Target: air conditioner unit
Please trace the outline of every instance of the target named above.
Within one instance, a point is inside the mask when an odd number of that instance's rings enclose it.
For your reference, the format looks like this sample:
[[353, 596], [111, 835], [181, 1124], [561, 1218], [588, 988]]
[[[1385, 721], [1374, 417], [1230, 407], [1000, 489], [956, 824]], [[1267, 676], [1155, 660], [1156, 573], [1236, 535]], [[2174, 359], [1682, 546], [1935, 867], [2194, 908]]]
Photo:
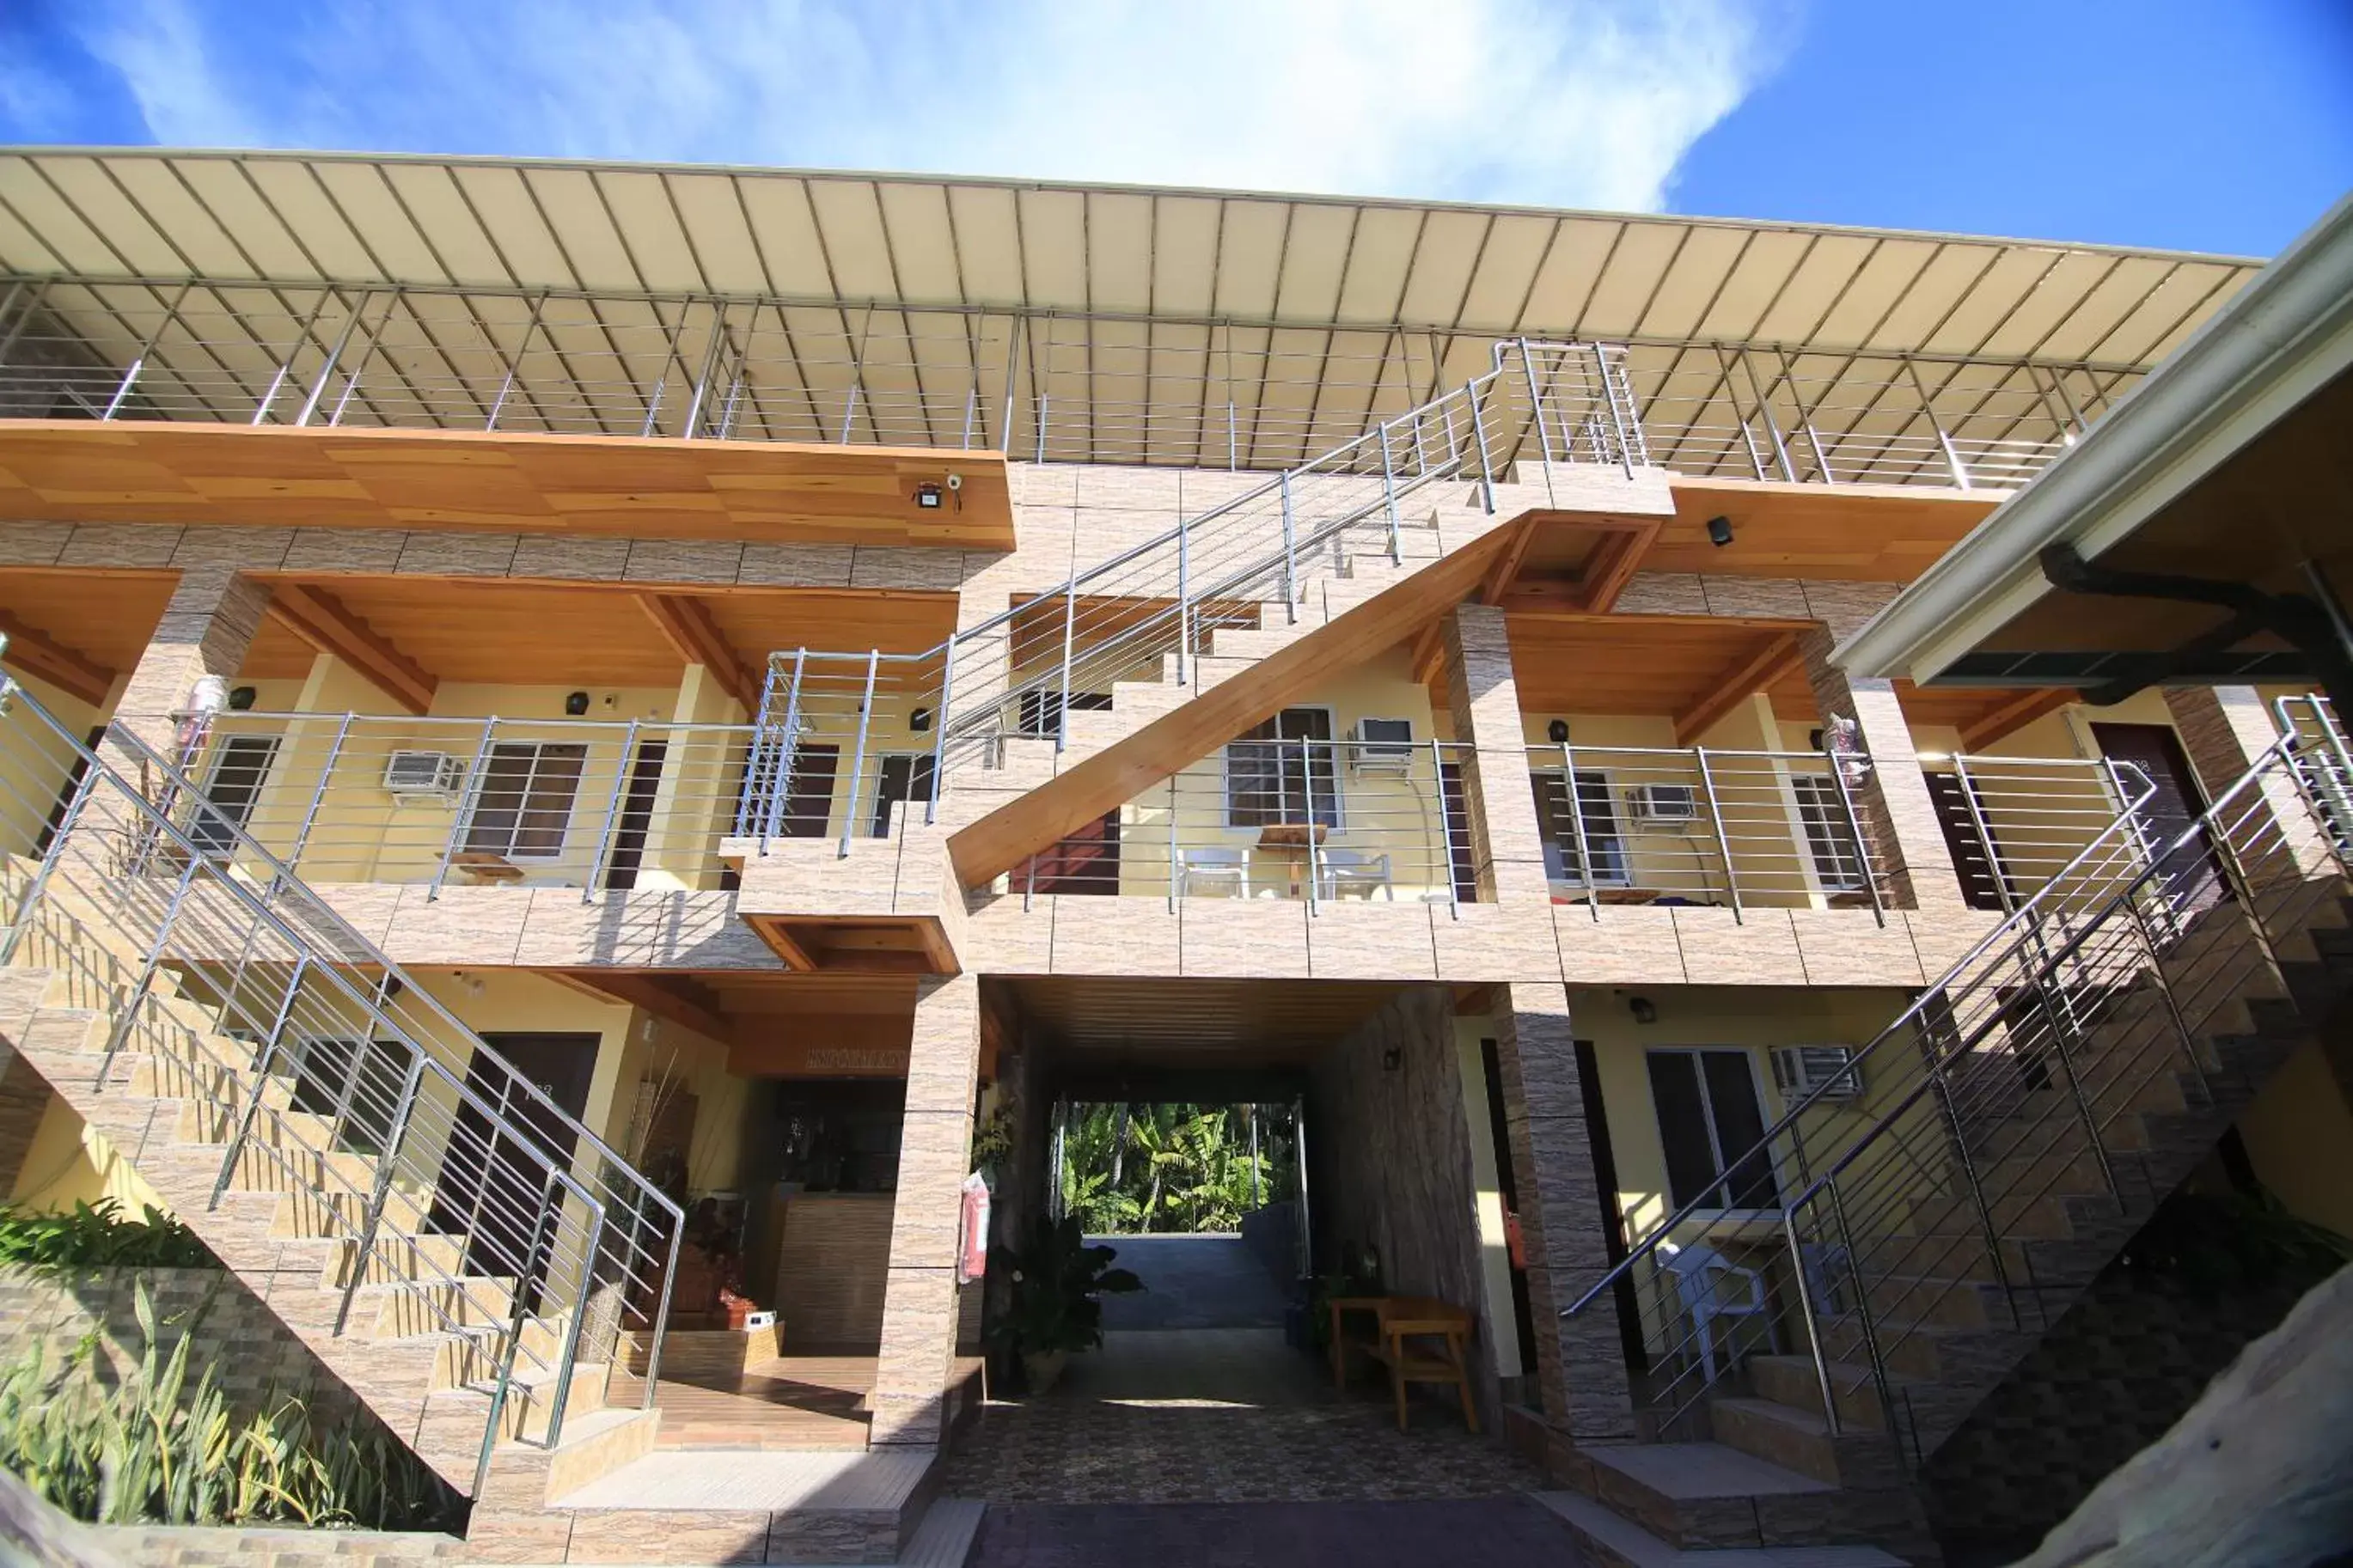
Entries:
[[1700, 816], [1697, 788], [1689, 784], [1651, 784], [1630, 786], [1625, 792], [1629, 816], [1637, 824], [1685, 824], [1697, 821]]
[[1410, 719], [1366, 718], [1352, 726], [1348, 733], [1350, 766], [1356, 772], [1407, 772], [1411, 764], [1413, 753], [1413, 731]]
[[1841, 1046], [1784, 1046], [1772, 1048], [1771, 1057], [1774, 1082], [1787, 1102], [1794, 1102], [1820, 1090], [1823, 1100], [1852, 1100], [1862, 1093], [1861, 1075], [1852, 1068], [1855, 1053], [1852, 1047]]
[[448, 803], [455, 798], [465, 771], [459, 758], [446, 752], [395, 751], [387, 758], [382, 787], [400, 804]]

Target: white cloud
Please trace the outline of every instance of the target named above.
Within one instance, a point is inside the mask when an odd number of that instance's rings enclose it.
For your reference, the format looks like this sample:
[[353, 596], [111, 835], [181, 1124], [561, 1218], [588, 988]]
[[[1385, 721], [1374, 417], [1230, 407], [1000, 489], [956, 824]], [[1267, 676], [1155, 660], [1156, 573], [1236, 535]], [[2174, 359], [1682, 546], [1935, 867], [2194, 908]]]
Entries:
[[150, 0], [111, 8], [84, 34], [90, 49], [121, 73], [157, 140], [174, 144], [341, 147], [801, 165], [1510, 201], [1643, 210], [1662, 205], [1679, 158], [1770, 70], [1787, 0], [1003, 0], [959, 5], [944, 0], [374, 0], [264, 19], [237, 1]]

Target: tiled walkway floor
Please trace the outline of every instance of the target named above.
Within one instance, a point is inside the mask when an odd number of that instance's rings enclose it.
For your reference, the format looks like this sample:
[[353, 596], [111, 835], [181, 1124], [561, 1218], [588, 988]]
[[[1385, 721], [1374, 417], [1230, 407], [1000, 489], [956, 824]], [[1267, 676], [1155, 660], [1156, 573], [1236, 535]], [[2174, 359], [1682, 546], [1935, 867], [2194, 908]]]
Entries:
[[1107, 1503], [1293, 1501], [1494, 1497], [1540, 1487], [1543, 1479], [1492, 1437], [1469, 1435], [1455, 1409], [1417, 1395], [1409, 1432], [1398, 1433], [1385, 1391], [1367, 1384], [1344, 1396], [1335, 1393], [1321, 1363], [1283, 1344], [1279, 1330], [1232, 1329], [1114, 1331], [1102, 1350], [1073, 1358], [1060, 1383], [1043, 1398], [990, 1404], [948, 1458], [944, 1490], [949, 1494], [997, 1502]]
[[[875, 1357], [787, 1355], [755, 1363], [739, 1376], [688, 1373], [685, 1380], [664, 1373], [656, 1397], [663, 1416], [656, 1447], [660, 1449], [839, 1450], [865, 1448], [870, 1415], [864, 1405], [874, 1379]], [[634, 1405], [641, 1396], [638, 1380], [617, 1373], [607, 1403], [614, 1405]], [[960, 1375], [976, 1363], [959, 1363]]]
[[1298, 1503], [1176, 1504], [1158, 1507], [1002, 1505], [988, 1508], [964, 1568], [1172, 1568], [1214, 1563], [1219, 1568], [1577, 1568], [1585, 1561], [1567, 1528], [1534, 1499], [1513, 1497], [1303, 1505]]

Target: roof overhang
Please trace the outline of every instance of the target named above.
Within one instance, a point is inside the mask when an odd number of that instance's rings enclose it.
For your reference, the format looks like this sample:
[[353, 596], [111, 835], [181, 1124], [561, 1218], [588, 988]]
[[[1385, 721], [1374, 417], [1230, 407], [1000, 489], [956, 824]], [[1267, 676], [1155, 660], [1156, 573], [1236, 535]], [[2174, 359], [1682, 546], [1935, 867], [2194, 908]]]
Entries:
[[[2279, 591], [2301, 586], [2307, 563], [2341, 585], [2353, 548], [2353, 473], [2343, 458], [2346, 432], [2353, 427], [2353, 196], [2331, 211], [2121, 401], [2109, 416], [2014, 495], [1836, 651], [1837, 661], [1856, 674], [1970, 684], [2083, 684], [2105, 679], [2135, 659], [2172, 652], [2229, 618], [2221, 610], [2150, 598], [2089, 597], [2059, 590], [2045, 578], [2042, 552], [2063, 544], [2102, 569], [2201, 577]], [[2175, 664], [2176, 679], [2302, 679], [2299, 660], [2259, 637]]]

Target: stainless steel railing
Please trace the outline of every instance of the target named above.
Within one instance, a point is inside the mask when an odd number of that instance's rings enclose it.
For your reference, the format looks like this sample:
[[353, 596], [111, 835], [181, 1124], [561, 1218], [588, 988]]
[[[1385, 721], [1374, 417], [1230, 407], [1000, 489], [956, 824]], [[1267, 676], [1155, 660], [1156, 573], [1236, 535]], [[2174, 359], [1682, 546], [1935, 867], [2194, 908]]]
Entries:
[[2316, 693], [2282, 697], [2274, 700], [2274, 710], [2281, 731], [2295, 741], [2294, 753], [2301, 783], [2340, 854], [2353, 853], [2353, 751], [2329, 698]]
[[2168, 828], [2147, 815], [2153, 794], [2147, 777], [2136, 764], [2106, 758], [2077, 759], [2017, 757], [1956, 753], [1921, 756], [1946, 839], [1956, 851], [1956, 870], [1970, 906], [2012, 912], [2071, 863], [2074, 856], [2129, 810], [2147, 847], [2168, 835]]
[[[2277, 984], [2273, 935], [2299, 924], [2342, 875], [2341, 855], [2323, 847], [2320, 812], [2302, 790], [2295, 742], [2283, 740], [2185, 829], [2153, 843], [2145, 830], [2146, 780], [2120, 813], [1845, 1066], [1792, 1091], [1780, 1118], [1724, 1162], [1701, 1193], [1674, 1194], [1673, 1212], [1648, 1220], [1625, 1258], [1566, 1310], [1581, 1313], [1609, 1295], [1636, 1320], [1649, 1359], [1641, 1401], [1660, 1430], [1683, 1430], [1709, 1394], [1766, 1355], [1792, 1355], [1816, 1389], [1833, 1434], [1852, 1423], [1887, 1430], [1907, 1463], [1917, 1464], [1957, 1420], [1951, 1400], [1919, 1405], [1905, 1396], [1917, 1379], [1968, 1373], [1937, 1363], [1926, 1343], [1946, 1326], [2042, 1327], [2046, 1305], [2024, 1241], [2049, 1233], [2055, 1206], [2070, 1194], [2153, 1200], [2137, 1141], [2117, 1124], [2138, 1110], [2211, 1099], [2208, 1035], [2250, 983]], [[1753, 1279], [1758, 1309], [1736, 1318], [1713, 1314], [1729, 1267]]]
[[1748, 907], [1855, 906], [1883, 913], [1890, 900], [1883, 869], [1873, 864], [1853, 797], [1854, 773], [1869, 763], [1859, 755], [1838, 765], [1823, 753], [1704, 748], [1602, 747], [1559, 743], [1527, 748], [1548, 877], [1559, 900], [1583, 903], [1599, 918], [1602, 906], [1621, 904], [1719, 905], [1739, 914]]
[[[351, 1331], [363, 1285], [387, 1286], [389, 1300], [366, 1303], [404, 1334], [438, 1330], [458, 1337], [458, 1381], [488, 1395], [474, 1486], [509, 1428], [557, 1444], [580, 1364], [606, 1358], [623, 1326], [649, 1326], [657, 1358], [683, 1232], [681, 1208], [399, 969], [128, 727], [110, 724], [96, 752], [85, 747], [14, 681], [0, 678], [0, 836], [5, 836], [6, 934], [0, 961], [52, 968], [82, 1004], [113, 1017], [92, 1089], [112, 1092], [122, 1052], [147, 1058], [159, 1092], [188, 1098], [224, 1154], [212, 1202], [240, 1184], [293, 1194], [306, 1232], [344, 1244], [336, 1333]], [[652, 1402], [659, 1363], [646, 1373], [645, 1400]]]
[[1451, 910], [1477, 897], [1461, 795], [1452, 779], [1463, 748], [1438, 742], [1373, 744], [1311, 740], [1238, 740], [1046, 849], [998, 879], [997, 889], [1029, 900], [1039, 895], [1154, 897], [1166, 900], [1282, 900], [1304, 902], [1310, 910], [1338, 901], [1441, 904]]
[[1620, 351], [1601, 345], [1514, 342], [1497, 345], [1494, 369], [1071, 577], [1060, 590], [1029, 599], [919, 655], [793, 649], [772, 656], [759, 722], [762, 747], [752, 766], [786, 797], [805, 749], [815, 744], [849, 757], [853, 780], [861, 778], [877, 724], [892, 709], [923, 717], [934, 758], [932, 776], [951, 785], [959, 767], [996, 765], [1005, 741], [1029, 735], [1067, 746], [1072, 710], [1107, 700], [1121, 680], [1198, 682], [1198, 661], [1219, 626], [1257, 626], [1270, 615], [1293, 620], [1310, 584], [1346, 574], [1354, 557], [1435, 557], [1435, 531], [1409, 516], [1407, 502], [1436, 482], [1473, 479], [1489, 508], [1509, 449], [1534, 442], [1531, 457], [1617, 464], [1630, 472], [1648, 458]]

